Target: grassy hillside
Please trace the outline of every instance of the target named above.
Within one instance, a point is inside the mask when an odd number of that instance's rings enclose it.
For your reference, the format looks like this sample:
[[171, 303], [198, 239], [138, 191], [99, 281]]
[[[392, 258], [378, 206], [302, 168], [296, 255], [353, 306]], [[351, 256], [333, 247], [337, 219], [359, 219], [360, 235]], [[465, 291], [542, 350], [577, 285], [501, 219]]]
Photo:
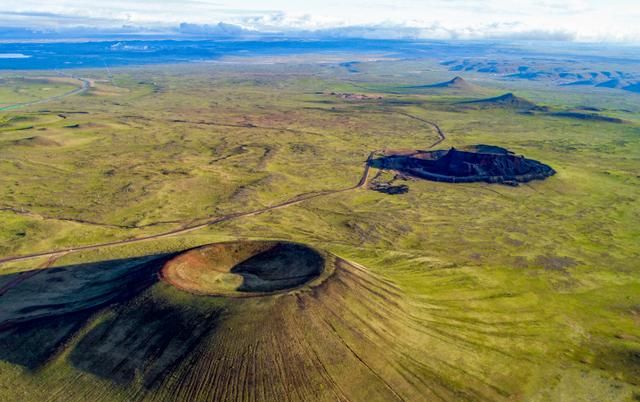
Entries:
[[[114, 71], [113, 81], [100, 81], [85, 94], [0, 115], [0, 258], [157, 234], [218, 217], [276, 205], [302, 194], [346, 189], [283, 208], [228, 220], [181, 235], [45, 258], [0, 264], [0, 400], [242, 400], [421, 400], [632, 401], [640, 398], [640, 228], [640, 113], [640, 97], [624, 99], [627, 111], [612, 108], [598, 113], [623, 119], [625, 123], [584, 120], [507, 108], [471, 108], [459, 103], [479, 97], [477, 93], [409, 91], [404, 79], [383, 84], [385, 73], [401, 71], [392, 63], [374, 63], [353, 83], [327, 66], [279, 65], [151, 67]], [[278, 239], [305, 243], [329, 255], [336, 272], [316, 286], [270, 296], [243, 299], [194, 295], [157, 279], [162, 264], [178, 252], [208, 243], [238, 239]], [[409, 191], [395, 196], [356, 186], [370, 151], [384, 149], [424, 149], [439, 138], [433, 126], [418, 119], [436, 122], [448, 137], [438, 148], [484, 144], [498, 145], [553, 166], [556, 176], [517, 187], [483, 184], [450, 184], [400, 178], [388, 171], [371, 171], [371, 182], [408, 185]], [[583, 92], [563, 92], [535, 86], [505, 89], [554, 111], [569, 110], [590, 100]], [[504, 83], [484, 83], [481, 96], [505, 93]], [[80, 77], [104, 79], [104, 71], [78, 71]], [[345, 99], [330, 93], [372, 94], [367, 99]], [[445, 81], [440, 72], [427, 82]]]

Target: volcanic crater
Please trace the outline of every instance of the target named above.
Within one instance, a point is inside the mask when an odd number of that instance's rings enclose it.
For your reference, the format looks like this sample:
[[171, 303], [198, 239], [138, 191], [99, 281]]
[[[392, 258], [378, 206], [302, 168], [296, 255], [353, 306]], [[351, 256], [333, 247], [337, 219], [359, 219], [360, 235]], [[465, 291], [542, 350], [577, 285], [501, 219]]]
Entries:
[[443, 337], [438, 327], [433, 336], [416, 322], [435, 322], [429, 311], [405, 302], [401, 287], [367, 268], [326, 251], [295, 243], [276, 241], [240, 241], [213, 244], [191, 249], [176, 255], [162, 254], [88, 263], [16, 273], [10, 280], [23, 279], [2, 297], [0, 321], [0, 365], [17, 364], [40, 380], [34, 392], [42, 401], [53, 395], [66, 395], [65, 400], [154, 401], [334, 401], [503, 400], [506, 391], [471, 377], [463, 384], [446, 380], [467, 374], [463, 367], [448, 363], [434, 371], [421, 362], [433, 360], [433, 349], [451, 351], [450, 337]]
[[245, 297], [283, 292], [298, 288], [319, 278], [326, 268], [325, 257], [318, 251], [301, 244], [277, 241], [236, 241], [231, 242], [211, 244], [184, 252], [167, 262], [162, 269], [160, 275], [164, 281], [180, 289], [197, 294], [220, 296]]
[[394, 170], [413, 176], [435, 181], [455, 183], [482, 182], [514, 185], [535, 180], [543, 180], [555, 174], [555, 170], [543, 163], [517, 155], [507, 149], [495, 146], [481, 144], [462, 148], [451, 148], [447, 150], [421, 151], [385, 151], [381, 157], [375, 158], [368, 163], [374, 168]]

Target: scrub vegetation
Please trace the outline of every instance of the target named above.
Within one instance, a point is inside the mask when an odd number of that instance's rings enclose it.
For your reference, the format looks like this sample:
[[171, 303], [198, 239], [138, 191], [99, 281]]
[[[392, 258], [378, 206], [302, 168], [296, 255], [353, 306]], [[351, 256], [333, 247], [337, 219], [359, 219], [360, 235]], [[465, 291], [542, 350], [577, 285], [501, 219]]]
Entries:
[[[311, 400], [380, 401], [634, 401], [640, 397], [640, 96], [632, 92], [591, 95], [583, 87], [559, 89], [527, 82], [492, 82], [472, 73], [448, 83], [455, 75], [426, 62], [422, 74], [409, 74], [420, 62], [359, 62], [357, 74], [333, 64], [225, 63], [114, 69], [73, 71], [92, 83], [83, 93], [0, 113], [0, 401], [106, 401], [229, 400], [240, 401]], [[551, 166], [556, 175], [514, 186], [484, 183], [431, 182], [366, 164], [374, 152], [396, 154], [418, 150], [466, 149], [479, 143], [500, 147]], [[577, 118], [569, 113], [587, 105], [616, 120]], [[197, 247], [214, 243], [210, 258], [187, 264]], [[165, 279], [169, 261], [185, 263], [177, 272], [184, 285]], [[2, 91], [2, 106], [22, 103], [32, 98]], [[518, 97], [491, 105], [507, 91]], [[282, 276], [286, 266], [295, 266], [295, 278]], [[40, 92], [25, 78], [27, 93]], [[47, 255], [23, 259], [13, 257], [40, 253]], [[73, 249], [106, 243], [115, 244], [88, 249]]]

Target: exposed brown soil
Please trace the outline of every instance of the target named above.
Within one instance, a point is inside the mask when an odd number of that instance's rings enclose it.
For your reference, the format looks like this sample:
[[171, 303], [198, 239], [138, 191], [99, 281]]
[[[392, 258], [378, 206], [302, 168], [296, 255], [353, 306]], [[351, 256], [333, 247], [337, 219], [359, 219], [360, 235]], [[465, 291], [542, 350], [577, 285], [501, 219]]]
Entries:
[[403, 153], [399, 154], [388, 153], [384, 156], [371, 161], [372, 167], [395, 170], [429, 180], [455, 183], [478, 182], [498, 183], [514, 185], [533, 180], [542, 180], [555, 174], [554, 170], [550, 167], [537, 161], [518, 156], [503, 148], [485, 145], [478, 145], [461, 149], [452, 148], [448, 150], [424, 151], [416, 151], [412, 154]]
[[162, 269], [160, 275], [164, 281], [180, 289], [197, 294], [243, 297], [269, 294], [297, 288], [317, 278], [324, 270], [325, 261], [321, 253], [309, 247], [299, 244], [277, 241], [237, 241], [233, 242], [211, 244], [187, 251], [170, 260]]

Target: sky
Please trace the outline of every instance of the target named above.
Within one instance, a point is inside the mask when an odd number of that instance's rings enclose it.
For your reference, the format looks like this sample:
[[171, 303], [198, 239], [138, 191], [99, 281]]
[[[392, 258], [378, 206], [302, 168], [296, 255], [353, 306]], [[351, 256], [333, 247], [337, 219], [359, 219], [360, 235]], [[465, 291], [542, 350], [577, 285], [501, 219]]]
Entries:
[[163, 32], [179, 34], [240, 35], [251, 33], [273, 33], [343, 37], [439, 39], [528, 39], [592, 42], [623, 42], [640, 43], [640, 0], [368, 0], [271, 0], [267, 2], [252, 0], [137, 0], [133, 1], [115, 0], [0, 0], [0, 29], [23, 28], [34, 31], [67, 31], [71, 30], [91, 32], [127, 29], [142, 32]]

